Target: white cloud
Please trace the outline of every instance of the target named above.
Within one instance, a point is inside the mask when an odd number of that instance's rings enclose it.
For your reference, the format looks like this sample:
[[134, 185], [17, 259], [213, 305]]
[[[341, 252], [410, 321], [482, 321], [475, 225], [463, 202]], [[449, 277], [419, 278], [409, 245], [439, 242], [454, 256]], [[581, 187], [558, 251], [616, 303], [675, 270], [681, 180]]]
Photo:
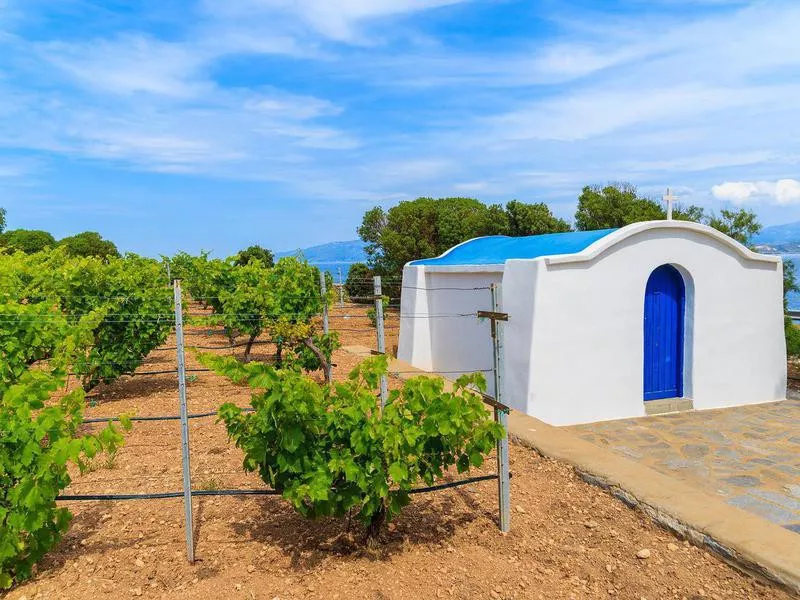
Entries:
[[796, 204], [800, 203], [800, 181], [792, 179], [783, 179], [776, 182], [775, 189], [775, 197], [778, 203], [782, 205]]
[[783, 179], [775, 181], [763, 181], [749, 182], [745, 181], [727, 182], [712, 187], [712, 195], [718, 200], [731, 202], [738, 205], [753, 202], [766, 201], [780, 205], [800, 204], [800, 181], [792, 179]]
[[199, 77], [199, 71], [207, 59], [199, 50], [183, 44], [164, 42], [144, 35], [129, 34], [108, 40], [97, 40], [75, 44], [52, 42], [38, 46], [38, 51], [44, 59], [86, 87], [114, 94], [127, 94], [140, 92], [179, 97], [189, 97], [201, 92], [208, 86]]
[[277, 13], [297, 18], [317, 32], [328, 38], [338, 41], [352, 42], [357, 41], [359, 27], [367, 21], [379, 18], [412, 13], [464, 2], [470, 0], [205, 0], [205, 6], [214, 14], [231, 18], [239, 18], [243, 15], [266, 14], [274, 19]]
[[740, 182], [726, 182], [722, 184], [714, 185], [711, 190], [714, 197], [719, 200], [731, 202], [735, 204], [743, 204], [749, 201], [755, 196], [761, 194], [759, 188], [755, 183], [739, 181]]

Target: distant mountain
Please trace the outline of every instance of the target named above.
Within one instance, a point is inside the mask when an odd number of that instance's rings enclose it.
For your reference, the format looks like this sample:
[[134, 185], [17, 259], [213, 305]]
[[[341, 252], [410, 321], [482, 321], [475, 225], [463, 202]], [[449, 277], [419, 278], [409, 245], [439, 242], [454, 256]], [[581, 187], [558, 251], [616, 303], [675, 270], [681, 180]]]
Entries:
[[279, 252], [275, 253], [276, 258], [295, 255], [299, 252], [311, 263], [333, 263], [350, 264], [356, 262], [366, 262], [367, 258], [365, 250], [365, 244], [360, 240], [354, 240], [350, 241], [345, 241], [333, 242], [301, 249]]
[[785, 224], [766, 227], [756, 236], [754, 237], [753, 242], [757, 245], [767, 245], [771, 246], [789, 244], [800, 245], [800, 221]]

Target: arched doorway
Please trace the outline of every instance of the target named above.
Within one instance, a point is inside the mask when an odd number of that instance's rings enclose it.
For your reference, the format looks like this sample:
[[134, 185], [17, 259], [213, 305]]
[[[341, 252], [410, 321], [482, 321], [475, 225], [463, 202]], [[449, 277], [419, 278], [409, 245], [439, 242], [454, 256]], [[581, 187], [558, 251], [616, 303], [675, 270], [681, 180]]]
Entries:
[[662, 265], [652, 272], [647, 282], [644, 306], [644, 401], [668, 398], [679, 398], [683, 396], [683, 379], [684, 367], [683, 362], [685, 295], [685, 284], [682, 276], [677, 269], [670, 265]]

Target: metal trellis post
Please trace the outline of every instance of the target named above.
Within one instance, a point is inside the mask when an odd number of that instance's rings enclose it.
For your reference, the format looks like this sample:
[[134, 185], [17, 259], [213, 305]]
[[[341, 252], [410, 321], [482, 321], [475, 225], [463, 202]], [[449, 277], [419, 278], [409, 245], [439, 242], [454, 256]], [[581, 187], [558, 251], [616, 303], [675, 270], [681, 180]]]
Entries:
[[[385, 355], [386, 351], [385, 344], [384, 318], [383, 307], [382, 284], [380, 275], [373, 278], [374, 284], [374, 288], [376, 319], [377, 343], [377, 351], [381, 354]], [[380, 387], [381, 409], [384, 408], [388, 398], [388, 382], [387, 377], [384, 373], [380, 380]]]
[[[503, 427], [503, 435], [497, 444], [498, 499], [499, 499], [500, 530], [507, 533], [510, 529], [510, 477], [508, 427], [508, 415], [506, 411], [496, 407], [494, 411], [494, 419]], [[502, 292], [500, 284], [491, 284], [492, 311], [496, 314], [491, 319], [491, 331], [493, 346], [493, 375], [495, 400], [501, 404], [505, 404], [503, 396], [503, 388], [505, 379], [504, 370], [504, 352], [503, 331], [498, 321], [507, 320], [507, 316], [502, 313]]]
[[[327, 289], [324, 271], [320, 270], [320, 290], [323, 306], [323, 311], [322, 315], [323, 319], [323, 332], [326, 336], [329, 332], [329, 311], [327, 297]], [[326, 382], [331, 383], [332, 381], [332, 370], [331, 361], [328, 361], [328, 363], [325, 367], [325, 374]]]
[[174, 284], [175, 321], [178, 381], [179, 385], [180, 415], [182, 446], [182, 465], [186, 545], [188, 562], [193, 563], [195, 559], [193, 532], [193, 514], [191, 484], [189, 444], [188, 415], [186, 396], [186, 378], [182, 305], [181, 282], [177, 278]]

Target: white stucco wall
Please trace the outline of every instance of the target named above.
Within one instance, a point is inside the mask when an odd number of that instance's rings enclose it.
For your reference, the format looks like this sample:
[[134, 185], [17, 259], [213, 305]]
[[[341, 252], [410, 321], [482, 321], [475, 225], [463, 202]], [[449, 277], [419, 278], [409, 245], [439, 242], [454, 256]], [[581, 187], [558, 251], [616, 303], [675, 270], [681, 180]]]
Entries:
[[[695, 410], [779, 400], [785, 397], [786, 376], [782, 296], [782, 267], [773, 257], [761, 257], [704, 226], [676, 221], [633, 224], [605, 237], [578, 254], [507, 261], [502, 275], [503, 309], [511, 317], [505, 328], [505, 401], [513, 407], [557, 426], [644, 415], [643, 386], [643, 316], [645, 287], [651, 272], [660, 265], [671, 264], [682, 273], [686, 287], [684, 394], [693, 399]], [[489, 291], [469, 292], [439, 288], [482, 287], [501, 280], [501, 267], [414, 266], [404, 269], [399, 358], [431, 372], [491, 367], [489, 325], [470, 318], [424, 318], [428, 316], [489, 309]]]
[[[492, 368], [491, 340], [489, 324], [472, 316], [477, 310], [491, 310], [490, 284], [502, 281], [502, 267], [483, 267], [464, 272], [461, 267], [450, 270], [430, 270], [425, 266], [405, 266], [403, 276], [403, 287], [401, 297], [401, 316], [398, 358], [419, 368], [434, 372], [446, 372], [447, 377], [456, 378], [458, 374]], [[485, 372], [489, 393], [493, 393], [491, 375]]]
[[[507, 397], [512, 406], [552, 424], [563, 425], [644, 415], [643, 386], [643, 308], [646, 283], [654, 268], [669, 263], [682, 273], [686, 287], [684, 370], [684, 395], [693, 399], [695, 410], [779, 400], [785, 397], [786, 373], [782, 296], [782, 264], [751, 259], [727, 241], [722, 241], [697, 226], [644, 229], [614, 243], [600, 240], [607, 248], [588, 261], [575, 254], [563, 262], [556, 258], [507, 261], [503, 285], [506, 311], [515, 316], [514, 324], [506, 329]], [[591, 254], [592, 247], [580, 254]]]

